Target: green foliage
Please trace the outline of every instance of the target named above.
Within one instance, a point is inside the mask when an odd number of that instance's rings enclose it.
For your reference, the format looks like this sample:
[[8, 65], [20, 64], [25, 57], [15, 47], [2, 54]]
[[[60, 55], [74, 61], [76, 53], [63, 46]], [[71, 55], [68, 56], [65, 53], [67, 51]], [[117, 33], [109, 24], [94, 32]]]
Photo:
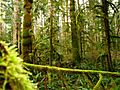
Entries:
[[31, 74], [31, 73], [24, 69], [22, 63], [23, 60], [22, 59], [18, 57], [18, 53], [16, 51], [15, 46], [10, 46], [10, 44], [6, 44], [5, 42], [0, 42], [0, 55], [1, 53], [0, 58], [0, 81], [1, 79], [0, 83], [1, 81], [0, 85], [0, 89], [5, 90], [9, 90], [7, 89], [14, 90], [33, 90], [33, 83], [29, 80], [29, 76], [27, 75]]
[[13, 26], [12, 22], [13, 16], [12, 18], [12, 13], [13, 7], [12, 9], [12, 4], [11, 0], [4, 0], [6, 1], [2, 0], [0, 2], [1, 3], [0, 6], [0, 28], [3, 28], [1, 30], [5, 31], [3, 32], [2, 32], [0, 36], [0, 40], [6, 41], [7, 42], [11, 42], [12, 37], [11, 36], [12, 30], [12, 26]]
[[[26, 65], [28, 67], [40, 71], [38, 70], [46, 72], [47, 71], [52, 73], [51, 76], [51, 83], [49, 83], [49, 76], [46, 77], [47, 79], [48, 77], [47, 81], [45, 80], [46, 73], [42, 74], [44, 73], [37, 73], [37, 74], [34, 79], [37, 79], [37, 82], [39, 82], [39, 87], [37, 88], [43, 88], [46, 86], [43, 86], [45, 82], [48, 83], [48, 88], [51, 90], [56, 90], [56, 88], [61, 87], [64, 89], [59, 88], [59, 90], [63, 90], [68, 88], [70, 88], [70, 90], [74, 90], [76, 88], [81, 89], [92, 90], [90, 89], [97, 90], [103, 90], [112, 89], [114, 90], [115, 88], [119, 88], [120, 84], [117, 82], [119, 82], [120, 74], [119, 72], [110, 72], [106, 71], [90, 70], [73, 69], [65, 68], [63, 68], [52, 66], [39, 65], [24, 63], [24, 65]], [[57, 74], [52, 74], [55, 73]], [[98, 75], [99, 73], [99, 77]], [[44, 78], [44, 82], [43, 80]], [[63, 81], [63, 85], [62, 83]]]

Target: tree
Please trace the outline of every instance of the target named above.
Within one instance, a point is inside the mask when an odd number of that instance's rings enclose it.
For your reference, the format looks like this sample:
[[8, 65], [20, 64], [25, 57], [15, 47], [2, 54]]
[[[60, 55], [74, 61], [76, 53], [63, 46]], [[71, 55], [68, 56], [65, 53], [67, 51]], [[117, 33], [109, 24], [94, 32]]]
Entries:
[[108, 5], [107, 0], [102, 0], [102, 9], [104, 17], [103, 15], [103, 20], [105, 35], [105, 54], [107, 62], [106, 64], [107, 68], [109, 71], [113, 71], [114, 70], [113, 67], [112, 62], [110, 48], [111, 48], [110, 44], [111, 46], [110, 39], [110, 30], [108, 16]]
[[32, 52], [32, 38], [33, 34], [32, 23], [32, 13], [31, 9], [32, 11], [32, 6], [33, 0], [24, 0], [24, 18], [23, 16], [24, 19], [23, 24], [23, 28], [22, 43], [22, 56], [25, 62], [30, 62], [30, 55]]
[[50, 52], [49, 65], [52, 65], [53, 55], [53, 28], [54, 30], [53, 25], [53, 7], [54, 9], [53, 4], [53, 0], [50, 0], [49, 4], [50, 4], [49, 8], [50, 6]]
[[21, 50], [20, 45], [20, 37], [21, 27], [20, 20], [21, 22], [20, 17], [20, 13], [19, 15], [20, 11], [20, 0], [13, 0], [13, 6], [14, 10], [13, 17], [13, 44], [15, 44], [18, 49], [19, 55], [21, 52], [21, 51], [20, 48]]
[[77, 28], [76, 21], [76, 17], [75, 12], [76, 14], [75, 10], [76, 12], [75, 7], [75, 0], [70, 0], [70, 13], [71, 25], [71, 29], [72, 43], [72, 49], [73, 57], [73, 61], [74, 61], [80, 64], [80, 57], [79, 50], [78, 37]]

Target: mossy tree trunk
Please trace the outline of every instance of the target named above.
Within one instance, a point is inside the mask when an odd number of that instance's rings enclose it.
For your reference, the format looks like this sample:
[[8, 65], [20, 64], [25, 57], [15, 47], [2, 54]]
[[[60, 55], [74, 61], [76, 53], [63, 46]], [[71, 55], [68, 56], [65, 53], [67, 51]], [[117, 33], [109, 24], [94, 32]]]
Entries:
[[23, 20], [24, 18], [23, 25], [23, 30], [22, 41], [23, 39], [22, 44], [22, 56], [25, 62], [32, 62], [30, 60], [30, 56], [32, 53], [32, 38], [33, 34], [32, 25], [32, 13], [31, 9], [32, 11], [32, 6], [33, 0], [24, 0], [24, 15]]
[[73, 62], [75, 62], [79, 64], [80, 66], [80, 57], [79, 50], [78, 37], [77, 29], [76, 20], [76, 16], [75, 12], [76, 14], [75, 9], [75, 1], [74, 0], [70, 0], [70, 11], [71, 25], [71, 29], [72, 43], [72, 48], [73, 58]]
[[110, 45], [110, 30], [108, 16], [108, 4], [107, 0], [102, 0], [102, 9], [104, 17], [103, 20], [104, 27], [105, 35], [105, 52], [106, 60], [105, 58], [106, 62], [106, 69], [110, 71], [113, 71], [113, 67], [112, 62], [110, 48], [111, 48]]

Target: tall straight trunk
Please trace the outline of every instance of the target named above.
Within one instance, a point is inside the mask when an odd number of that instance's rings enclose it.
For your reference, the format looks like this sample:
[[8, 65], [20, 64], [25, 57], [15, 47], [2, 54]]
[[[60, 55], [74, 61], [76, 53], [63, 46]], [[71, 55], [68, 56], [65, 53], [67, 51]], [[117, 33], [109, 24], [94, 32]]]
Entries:
[[50, 3], [50, 52], [49, 65], [52, 65], [53, 55], [53, 0], [50, 0], [49, 5]]
[[80, 60], [79, 47], [78, 41], [78, 37], [77, 33], [78, 35], [77, 30], [76, 20], [75, 9], [75, 1], [74, 0], [70, 0], [70, 12], [71, 24], [71, 28], [72, 42], [72, 49], [73, 57], [73, 61], [80, 65]]
[[13, 44], [15, 44], [18, 49], [19, 55], [21, 51], [20, 48], [20, 30], [21, 32], [20, 28], [21, 30], [20, 26], [21, 28], [20, 21], [20, 17], [19, 12], [20, 14], [20, 9], [19, 4], [20, 6], [19, 2], [20, 4], [20, 0], [13, 0], [14, 5], [13, 3], [14, 10], [13, 17], [14, 18], [13, 21]]
[[84, 29], [84, 21], [83, 19], [81, 23], [81, 21], [82, 17], [81, 19], [81, 9], [79, 0], [77, 1], [78, 3], [77, 2], [78, 6], [78, 10], [80, 13], [78, 19], [77, 17], [78, 22], [77, 20], [78, 24], [77, 27], [78, 25], [78, 32], [79, 46], [79, 50], [80, 58], [82, 61], [83, 55], [83, 46], [82, 37], [83, 39], [82, 35], [83, 33], [82, 32]]
[[107, 63], [106, 64], [107, 70], [112, 71], [113, 71], [113, 67], [112, 62], [110, 48], [110, 30], [108, 16], [108, 5], [107, 0], [102, 0], [102, 8], [104, 16], [103, 22], [104, 26], [105, 36], [105, 52]]
[[32, 53], [32, 37], [33, 33], [32, 26], [32, 10], [31, 12], [33, 0], [24, 0], [24, 15], [23, 20], [24, 18], [23, 25], [23, 31], [22, 40], [23, 38], [22, 43], [22, 55], [25, 62], [31, 62], [30, 59], [30, 53]]

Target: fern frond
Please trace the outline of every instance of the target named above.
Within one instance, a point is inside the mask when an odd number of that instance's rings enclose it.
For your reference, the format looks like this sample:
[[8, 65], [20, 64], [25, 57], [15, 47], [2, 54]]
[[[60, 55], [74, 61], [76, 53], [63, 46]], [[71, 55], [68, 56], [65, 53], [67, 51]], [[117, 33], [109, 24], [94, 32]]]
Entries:
[[29, 76], [27, 76], [31, 73], [27, 71], [23, 68], [22, 61], [23, 61], [22, 59], [18, 57], [18, 52], [17, 54], [15, 46], [9, 46], [11, 45], [4, 42], [0, 41], [0, 54], [1, 52], [0, 61], [0, 81], [2, 78], [2, 85], [0, 85], [0, 88], [7, 90], [9, 89], [12, 90], [33, 90], [33, 83], [29, 80]]

